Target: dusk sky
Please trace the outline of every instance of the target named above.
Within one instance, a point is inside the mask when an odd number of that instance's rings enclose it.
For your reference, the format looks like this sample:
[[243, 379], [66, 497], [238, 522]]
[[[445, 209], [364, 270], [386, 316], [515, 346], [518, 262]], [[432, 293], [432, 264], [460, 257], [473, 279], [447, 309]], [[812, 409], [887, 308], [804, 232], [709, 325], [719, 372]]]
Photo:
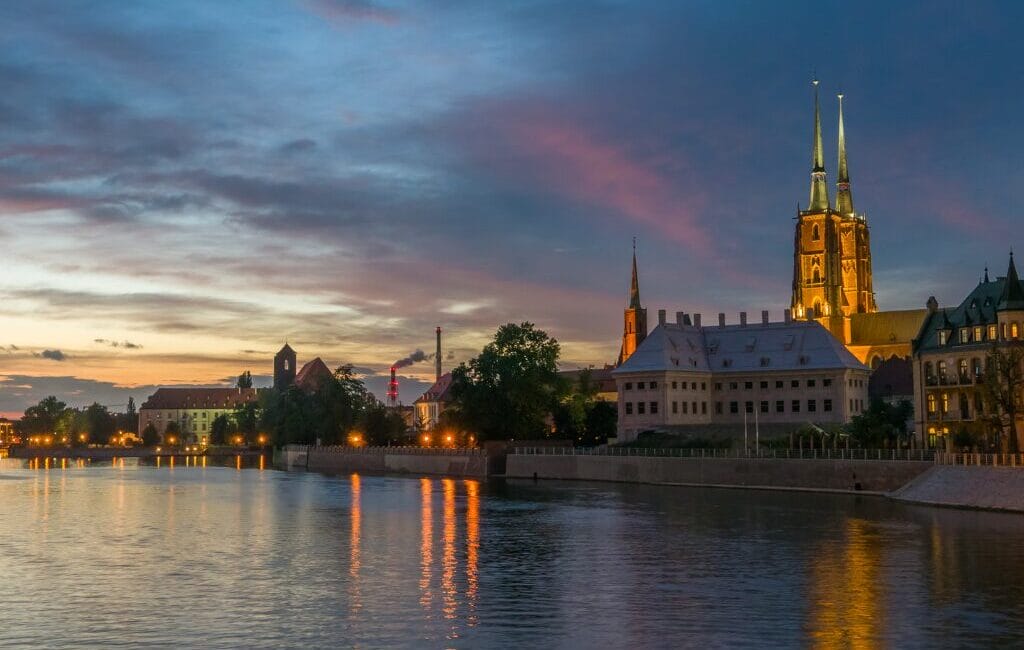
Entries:
[[[51, 393], [76, 406], [97, 400], [121, 410], [130, 393], [140, 403], [156, 384], [218, 384], [246, 369], [264, 380], [275, 352], [287, 339], [303, 362], [320, 355], [331, 366], [352, 363], [381, 398], [388, 365], [419, 347], [431, 352], [435, 325], [445, 328], [446, 369], [475, 355], [501, 323], [530, 319], [562, 342], [564, 367], [611, 362], [618, 350], [628, 286], [631, 238], [637, 237], [642, 298], [654, 323], [657, 308], [711, 314], [770, 309], [777, 320], [790, 300], [794, 210], [808, 200], [812, 120], [812, 76], [820, 77], [829, 186], [835, 194], [836, 91], [843, 91], [853, 201], [871, 225], [875, 288], [880, 309], [921, 308], [930, 294], [951, 305], [973, 287], [987, 263], [1001, 275], [1019, 229], [1024, 65], [1019, 39], [1024, 3], [763, 2], [382, 2], [351, 0], [33, 2], [0, 4], [0, 238], [4, 263], [0, 284], [0, 412], [15, 413]], [[410, 404], [434, 373], [429, 361], [405, 369], [401, 398]]]

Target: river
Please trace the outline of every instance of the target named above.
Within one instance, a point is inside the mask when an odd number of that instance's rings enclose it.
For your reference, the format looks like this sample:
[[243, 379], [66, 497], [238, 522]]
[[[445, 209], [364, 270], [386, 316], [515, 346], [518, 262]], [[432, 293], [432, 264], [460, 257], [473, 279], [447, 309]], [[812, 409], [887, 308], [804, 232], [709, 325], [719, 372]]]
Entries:
[[97, 463], [0, 460], [0, 647], [55, 647], [277, 648], [282, 647], [565, 647], [569, 648], [722, 647], [1004, 647], [1024, 645], [1024, 516], [910, 506], [876, 497], [583, 483], [474, 481], [434, 478], [286, 473], [227, 461], [225, 466], [180, 460], [155, 467], [131, 460]]

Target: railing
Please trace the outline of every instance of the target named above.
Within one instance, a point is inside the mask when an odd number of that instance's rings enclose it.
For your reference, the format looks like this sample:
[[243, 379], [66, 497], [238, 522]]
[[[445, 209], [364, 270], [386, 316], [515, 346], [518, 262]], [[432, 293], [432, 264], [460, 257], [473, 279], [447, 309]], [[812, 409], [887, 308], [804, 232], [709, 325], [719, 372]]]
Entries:
[[612, 447], [602, 448], [544, 447], [516, 447], [509, 453], [530, 455], [583, 456], [623, 456], [728, 459], [795, 459], [818, 460], [873, 460], [896, 461], [933, 461], [936, 456], [935, 450], [925, 449], [764, 449], [712, 449]]
[[358, 447], [339, 445], [329, 446], [287, 445], [284, 450], [292, 452], [308, 452], [312, 450], [323, 453], [357, 454], [370, 455], [397, 454], [422, 455], [461, 456], [487, 456], [485, 450], [477, 448], [439, 448], [412, 446], [374, 446]]
[[1024, 467], [1024, 454], [994, 453], [967, 453], [937, 452], [935, 458], [936, 464], [947, 465], [976, 466], [991, 466]]

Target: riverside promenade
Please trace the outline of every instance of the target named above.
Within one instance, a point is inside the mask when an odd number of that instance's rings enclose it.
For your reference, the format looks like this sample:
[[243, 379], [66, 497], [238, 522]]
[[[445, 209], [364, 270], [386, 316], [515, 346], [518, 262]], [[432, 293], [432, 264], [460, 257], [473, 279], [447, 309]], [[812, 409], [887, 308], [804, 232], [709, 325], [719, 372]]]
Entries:
[[306, 470], [333, 474], [355, 472], [453, 476], [484, 479], [491, 475], [503, 473], [505, 454], [489, 453], [482, 449], [402, 447], [363, 447], [287, 445], [282, 450], [279, 461], [282, 468], [289, 471]]

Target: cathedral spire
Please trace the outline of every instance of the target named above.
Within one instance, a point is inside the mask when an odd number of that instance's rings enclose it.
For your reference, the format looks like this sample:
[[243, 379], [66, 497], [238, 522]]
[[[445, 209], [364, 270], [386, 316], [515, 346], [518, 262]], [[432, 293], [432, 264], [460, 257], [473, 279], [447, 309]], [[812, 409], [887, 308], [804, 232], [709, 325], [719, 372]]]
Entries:
[[850, 181], [848, 172], [843, 115], [843, 93], [838, 94], [839, 106], [838, 149], [837, 201], [836, 206], [837, 211], [844, 215], [849, 215], [854, 213]]
[[636, 239], [634, 236], [633, 241], [632, 274], [630, 293], [630, 298], [629, 309], [641, 309], [636, 257]]
[[811, 186], [810, 199], [807, 211], [816, 212], [822, 212], [829, 209], [829, 200], [824, 161], [818, 93], [818, 79], [812, 81], [814, 88], [814, 141], [812, 159]]

